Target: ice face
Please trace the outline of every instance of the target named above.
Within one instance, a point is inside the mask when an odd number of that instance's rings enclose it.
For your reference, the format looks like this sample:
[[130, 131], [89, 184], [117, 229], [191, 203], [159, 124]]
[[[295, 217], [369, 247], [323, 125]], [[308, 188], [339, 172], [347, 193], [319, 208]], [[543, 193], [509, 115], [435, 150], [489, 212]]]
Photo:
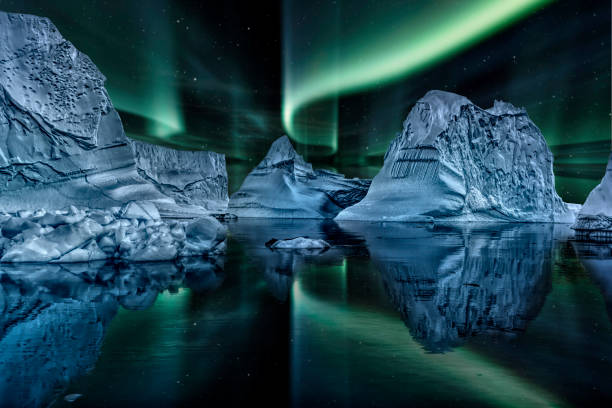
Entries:
[[374, 179], [365, 198], [355, 205], [344, 210], [336, 218], [341, 220], [431, 221], [436, 220], [469, 221], [572, 222], [572, 211], [556, 194], [552, 166], [552, 155], [541, 133], [524, 111], [506, 103], [497, 101], [494, 107], [488, 110], [481, 109], [465, 98], [448, 92], [430, 91], [417, 102], [404, 123], [404, 129], [392, 142], [386, 154], [383, 167]]
[[185, 152], [137, 143], [139, 172], [135, 166], [134, 155], [119, 118], [104, 87], [105, 78], [90, 59], [63, 37], [49, 19], [28, 15], [0, 13], [0, 210], [10, 212], [43, 208], [55, 210], [73, 205], [85, 208], [107, 208], [138, 200], [154, 202], [164, 217], [188, 218], [223, 211], [227, 203], [227, 178], [223, 156], [207, 152]]
[[172, 198], [186, 210], [192, 208], [197, 212], [199, 207], [204, 213], [226, 214], [228, 203], [228, 180], [224, 155], [213, 152], [203, 151], [183, 151], [136, 141], [131, 142], [134, 151], [137, 169], [140, 176], [150, 182], [162, 193]]
[[612, 241], [612, 153], [611, 153], [605, 174], [600, 184], [591, 191], [577, 217], [576, 222], [572, 227], [576, 230], [578, 236], [583, 239]]
[[348, 179], [341, 175], [327, 170], [313, 170], [312, 165], [306, 162], [294, 149], [287, 137], [283, 136], [273, 143], [265, 158], [249, 174], [238, 191], [231, 196], [228, 210], [239, 217], [252, 218], [332, 218], [344, 208], [354, 204], [364, 197], [370, 184], [370, 180]]
[[0, 209], [7, 211], [43, 208], [57, 209], [71, 205], [87, 207], [107, 207], [124, 203], [132, 199], [165, 199], [162, 195], [137, 175], [132, 155], [118, 115], [111, 103], [104, 86], [105, 78], [87, 56], [81, 53], [63, 37], [48, 19], [27, 15], [0, 13]]
[[62, 263], [89, 262], [110, 259], [120, 259], [138, 262], [147, 261], [164, 261], [173, 260], [179, 257], [209, 255], [224, 251], [226, 228], [212, 217], [203, 217], [189, 221], [166, 221], [161, 218], [155, 206], [149, 202], [130, 202], [122, 207], [109, 210], [80, 210], [73, 207], [69, 210], [49, 212], [42, 210], [11, 215], [0, 215], [0, 262], [7, 263], [39, 262]]
[[265, 245], [272, 249], [326, 249], [331, 247], [331, 245], [325, 241], [321, 239], [313, 239], [306, 237], [298, 237], [294, 238], [282, 239], [279, 240], [275, 239], [267, 242]]

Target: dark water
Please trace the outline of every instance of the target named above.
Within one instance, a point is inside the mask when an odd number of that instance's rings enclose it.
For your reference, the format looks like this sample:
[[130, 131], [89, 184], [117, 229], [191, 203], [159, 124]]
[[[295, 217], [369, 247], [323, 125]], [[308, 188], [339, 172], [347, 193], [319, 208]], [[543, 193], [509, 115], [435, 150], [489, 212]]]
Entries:
[[[0, 277], [0, 406], [65, 406], [124, 407], [191, 406], [467, 406], [473, 407], [586, 406], [612, 406], [612, 246], [573, 242], [568, 228], [549, 225], [517, 225], [442, 227], [299, 221], [242, 221], [231, 223], [227, 254], [223, 258], [158, 264], [1, 267]], [[323, 253], [272, 251], [263, 246], [268, 239], [300, 235], [328, 239], [335, 247]], [[82, 394], [73, 402], [66, 402], [65, 395]]]

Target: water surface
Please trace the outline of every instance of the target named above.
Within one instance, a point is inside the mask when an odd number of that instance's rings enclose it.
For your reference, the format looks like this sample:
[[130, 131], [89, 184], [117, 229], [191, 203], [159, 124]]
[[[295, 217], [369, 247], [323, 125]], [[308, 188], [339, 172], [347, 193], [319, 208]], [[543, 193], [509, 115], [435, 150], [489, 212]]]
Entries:
[[[566, 227], [542, 224], [437, 226], [389, 223], [341, 223], [300, 220], [242, 220], [230, 223], [227, 254], [215, 259], [191, 259], [176, 263], [0, 267], [0, 406], [117, 406], [136, 407], [167, 406], [415, 406], [609, 406], [612, 401], [612, 246], [576, 242]], [[322, 253], [309, 251], [272, 251], [264, 246], [267, 239], [303, 236], [327, 239], [334, 247]], [[65, 401], [65, 396], [80, 394], [74, 402]]]

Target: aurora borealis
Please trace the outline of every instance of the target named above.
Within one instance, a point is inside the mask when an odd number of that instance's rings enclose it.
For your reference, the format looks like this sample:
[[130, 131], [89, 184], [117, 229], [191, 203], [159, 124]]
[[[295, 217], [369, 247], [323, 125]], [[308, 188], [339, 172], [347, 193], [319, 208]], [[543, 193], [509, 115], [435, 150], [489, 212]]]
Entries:
[[[284, 61], [283, 104], [282, 108], [283, 124], [289, 135], [302, 144], [327, 146], [331, 155], [337, 151], [337, 133], [334, 128], [338, 125], [332, 121], [323, 127], [309, 126], [307, 119], [303, 129], [298, 128], [299, 112], [318, 101], [383, 85], [408, 76], [467, 47], [549, 2], [548, 0], [525, 0], [494, 2], [485, 0], [462, 3], [454, 1], [424, 3], [416, 7], [411, 3], [383, 2], [364, 2], [358, 13], [349, 6], [350, 18], [341, 18], [344, 13], [341, 3], [333, 2], [326, 5], [317, 4], [308, 8], [299, 5], [298, 1], [287, 1], [285, 6], [283, 55]], [[319, 29], [318, 36], [310, 36], [306, 33], [313, 28], [308, 21], [321, 18], [322, 6], [332, 23], [327, 28]], [[373, 18], [377, 23], [373, 30], [371, 23]], [[326, 117], [338, 117], [332, 113]]]
[[260, 2], [228, 1], [218, 4], [187, 1], [153, 0], [144, 2], [0, 0], [0, 10], [47, 16], [76, 47], [89, 55], [107, 78], [107, 88], [129, 136], [180, 148], [213, 150], [227, 155], [231, 191], [235, 190], [250, 167], [261, 159], [271, 142], [286, 132], [309, 161], [341, 171], [350, 176], [374, 176], [390, 141], [394, 137], [414, 102], [432, 88], [463, 94], [481, 107], [489, 107], [498, 98], [526, 108], [533, 121], [540, 127], [554, 155], [557, 189], [565, 200], [580, 202], [601, 178], [610, 149], [610, 2], [569, 0], [455, 1], [296, 1]]

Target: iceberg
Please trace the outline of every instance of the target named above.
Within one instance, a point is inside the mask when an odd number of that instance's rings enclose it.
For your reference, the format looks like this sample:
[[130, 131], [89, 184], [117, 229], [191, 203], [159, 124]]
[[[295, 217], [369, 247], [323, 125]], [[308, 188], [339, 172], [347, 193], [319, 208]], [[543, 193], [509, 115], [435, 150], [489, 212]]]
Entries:
[[591, 191], [577, 217], [575, 223], [572, 227], [576, 232], [577, 237], [581, 239], [597, 241], [612, 241], [612, 152], [607, 165], [605, 174], [600, 184]]
[[430, 91], [415, 104], [404, 123], [403, 131], [392, 141], [384, 159], [383, 167], [373, 180], [366, 197], [358, 203], [341, 211], [335, 219], [342, 220], [395, 221], [489, 221], [524, 222], [573, 222], [576, 207], [565, 204], [555, 191], [552, 165], [553, 157], [540, 131], [530, 119], [524, 109], [517, 108], [508, 103], [496, 101], [493, 107], [487, 110], [480, 108], [463, 96], [441, 91]]
[[[104, 86], [105, 78], [92, 61], [63, 37], [49, 19], [35, 16], [0, 12], [0, 210], [8, 212], [43, 209], [56, 210], [71, 206], [98, 209], [120, 206], [133, 201], [149, 201], [154, 203], [163, 216], [182, 218], [194, 217], [221, 211], [227, 199], [227, 179], [223, 156], [205, 152], [180, 152], [130, 141], [125, 135], [118, 113], [114, 108]], [[135, 161], [133, 147], [138, 154], [138, 169]], [[160, 167], [152, 170], [152, 161]], [[184, 163], [191, 160], [191, 165], [188, 169]]]
[[329, 243], [324, 240], [320, 239], [313, 239], [306, 237], [295, 237], [297, 238], [279, 239], [273, 239], [266, 242], [266, 246], [271, 249], [327, 249], [331, 247]]
[[365, 196], [371, 180], [347, 179], [342, 175], [326, 170], [313, 170], [312, 165], [308, 163], [296, 152], [287, 136], [283, 136], [273, 143], [264, 159], [249, 173], [239, 190], [229, 198], [229, 211], [239, 217], [254, 218], [333, 218], [343, 209], [357, 203]]
[[207, 214], [223, 215], [227, 212], [228, 202], [228, 178], [226, 168], [225, 155], [207, 151], [183, 151], [137, 141], [131, 141], [138, 173], [143, 178], [154, 185], [161, 193], [172, 198], [180, 207], [180, 214], [172, 214], [173, 208], [163, 209], [164, 215], [176, 217], [191, 212], [197, 215], [202, 213]]
[[119, 259], [138, 262], [151, 261], [166, 261], [189, 256], [205, 256], [225, 251], [226, 228], [213, 217], [204, 217], [187, 221], [162, 219], [154, 205], [149, 202], [130, 202], [121, 207], [116, 207], [109, 210], [80, 210], [72, 206], [70, 210], [58, 210], [51, 212], [44, 210], [32, 211], [24, 211], [14, 215], [6, 214], [0, 216], [0, 262], [7, 263], [34, 262], [64, 263], [89, 262], [111, 259]]

